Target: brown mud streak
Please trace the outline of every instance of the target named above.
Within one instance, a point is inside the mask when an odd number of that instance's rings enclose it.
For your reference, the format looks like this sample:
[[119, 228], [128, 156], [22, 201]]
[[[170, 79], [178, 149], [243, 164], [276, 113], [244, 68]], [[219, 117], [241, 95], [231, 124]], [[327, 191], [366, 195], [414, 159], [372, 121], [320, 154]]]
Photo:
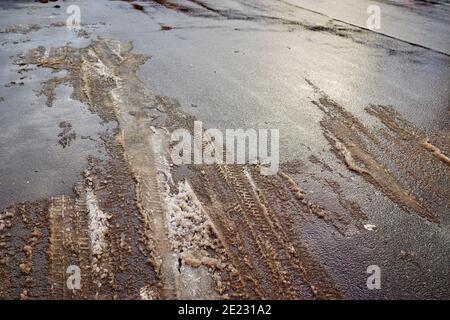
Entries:
[[[421, 132], [410, 123], [400, 117], [401, 116], [390, 107], [379, 105], [374, 105], [365, 109], [370, 114], [375, 116], [387, 127], [394, 132], [397, 132], [403, 140], [407, 140], [412, 143], [417, 144], [421, 146], [432, 153], [432, 155], [445, 164], [450, 165], [450, 158], [443, 153], [437, 146], [431, 143], [429, 138], [427, 138], [425, 134]], [[448, 143], [443, 147], [449, 148], [450, 144]], [[448, 140], [450, 137], [447, 137]]]
[[48, 201], [44, 200], [39, 202], [29, 203], [17, 203], [7, 208], [0, 213], [0, 298], [5, 299], [31, 299], [41, 297], [48, 297], [49, 291], [47, 275], [48, 265], [45, 254], [48, 239], [46, 234], [47, 224], [47, 211]]
[[373, 105], [366, 108], [367, 112], [381, 122], [381, 127], [376, 133], [383, 144], [380, 148], [387, 159], [391, 161], [390, 170], [395, 177], [405, 185], [409, 187], [416, 196], [426, 207], [438, 217], [440, 222], [447, 221], [448, 216], [445, 210], [449, 206], [450, 192], [450, 168], [447, 155], [450, 154], [450, 139], [449, 132], [444, 130], [430, 130], [426, 132], [416, 127], [405, 119], [391, 107], [387, 106]]
[[[25, 218], [24, 213], [26, 210], [26, 204], [21, 203], [10, 207], [4, 210], [0, 215], [0, 233], [1, 235], [0, 250], [1, 263], [0, 268], [0, 285], [2, 298], [13, 297], [16, 299], [29, 299], [28, 293], [31, 268], [27, 254], [24, 250], [26, 243], [25, 239], [30, 237], [31, 231]], [[13, 235], [20, 232], [21, 238], [17, 240]]]
[[[189, 178], [195, 191], [220, 233], [232, 262], [239, 272], [244, 293], [253, 297], [280, 299], [305, 298], [341, 298], [340, 294], [324, 267], [314, 259], [291, 228], [290, 217], [301, 212], [311, 213], [322, 218], [327, 214], [324, 210], [304, 199], [304, 194], [292, 179], [282, 172], [279, 176], [262, 177], [258, 170], [239, 165], [216, 164], [212, 166], [202, 165], [193, 165], [189, 166], [194, 175]], [[181, 127], [193, 132], [193, 118], [180, 112], [170, 99], [159, 98], [158, 109], [169, 115], [169, 128], [177, 129]], [[202, 148], [206, 149], [206, 144], [203, 140]]]
[[[145, 246], [141, 232], [143, 223], [136, 205], [136, 189], [131, 171], [124, 157], [122, 147], [106, 134], [101, 137], [110, 158], [102, 160], [90, 157], [88, 169], [91, 187], [95, 192], [99, 208], [111, 216], [108, 222], [108, 231], [104, 237], [107, 244], [107, 257], [110, 270], [110, 276], [105, 280], [114, 286], [112, 292], [105, 292], [106, 297], [117, 299], [140, 299], [140, 289], [155, 282], [155, 274], [148, 261], [149, 253]], [[114, 277], [111, 282], [111, 272]]]
[[[160, 194], [154, 157], [150, 142], [151, 137], [150, 120], [146, 117], [135, 117], [131, 114], [138, 114], [142, 112], [143, 102], [151, 99], [139, 79], [135, 76], [138, 66], [148, 59], [138, 55], [130, 54], [131, 46], [119, 49], [115, 52], [104, 42], [99, 41], [93, 43], [92, 50], [87, 53], [98, 59], [109, 71], [112, 75], [116, 76], [117, 86], [111, 97], [103, 102], [103, 107], [113, 110], [121, 130], [119, 140], [123, 147], [125, 155], [135, 178], [137, 194], [137, 205], [143, 217], [146, 228], [145, 233], [149, 247], [152, 253], [152, 261], [162, 280], [162, 297], [170, 299], [176, 297], [175, 281], [172, 268], [164, 262], [169, 259], [171, 252], [165, 230], [164, 209], [162, 205], [163, 201]], [[83, 76], [87, 91], [96, 85], [98, 73], [83, 72]]]
[[[146, 238], [145, 242], [151, 252], [151, 259], [157, 271], [161, 281], [160, 296], [164, 298], [174, 298], [182, 295], [180, 284], [182, 274], [178, 274], [175, 268], [172, 249], [166, 233], [166, 228], [164, 200], [161, 195], [162, 190], [158, 184], [158, 179], [153, 149], [150, 142], [153, 136], [151, 128], [151, 118], [144, 110], [147, 106], [151, 107], [155, 98], [143, 85], [135, 74], [139, 65], [145, 62], [146, 58], [139, 55], [131, 54], [131, 46], [115, 42], [96, 41], [82, 56], [83, 65], [81, 69], [81, 77], [83, 81], [83, 90], [90, 106], [102, 105], [102, 109], [112, 110], [114, 117], [118, 120], [120, 131], [119, 140], [136, 181], [137, 199], [137, 205], [142, 215], [145, 227], [144, 234]], [[106, 77], [111, 83], [112, 90], [110, 94], [105, 94], [106, 90], [98, 86], [104, 82]], [[183, 255], [180, 259], [188, 263], [193, 260]], [[98, 99], [98, 104], [93, 100]], [[99, 98], [102, 92], [104, 96]]]
[[[91, 282], [90, 249], [89, 237], [87, 233], [87, 213], [85, 207], [85, 200], [83, 195], [79, 194], [76, 199], [66, 196], [56, 196], [51, 199], [48, 210], [48, 216], [50, 224], [50, 236], [49, 240], [50, 244], [48, 252], [50, 267], [49, 273], [52, 298], [57, 299], [80, 299], [89, 297], [93, 297], [90, 286]], [[81, 286], [80, 290], [74, 290], [68, 289], [67, 280], [71, 273], [67, 273], [67, 268], [72, 265], [80, 268], [81, 282]], [[81, 190], [81, 186], [76, 186], [76, 190]]]
[[[139, 233], [132, 228], [139, 228], [138, 212], [133, 220], [129, 215], [135, 213], [135, 206], [131, 206], [126, 202], [134, 202], [134, 196], [125, 192], [125, 197], [119, 192], [113, 193], [114, 200], [98, 203], [103, 211], [106, 204], [122, 209], [117, 216], [123, 217], [125, 228], [129, 219], [136, 224], [120, 234], [114, 224], [108, 234], [117, 233], [117, 238], [113, 234], [108, 237], [107, 251], [102, 254], [99, 261], [94, 261], [88, 231], [88, 221], [89, 213], [87, 209], [86, 187], [93, 189], [99, 202], [107, 194], [119, 190], [103, 185], [106, 177], [95, 171], [107, 167], [100, 161], [89, 167], [93, 174], [74, 186], [75, 197], [62, 195], [34, 203], [21, 203], [15, 204], [0, 213], [0, 298], [43, 299], [110, 299], [118, 297], [125, 298], [139, 298], [140, 288], [152, 283], [152, 271], [145, 260], [147, 255], [144, 251], [139, 252], [138, 243]], [[71, 265], [80, 267], [81, 283], [80, 290], [68, 290], [67, 280], [73, 270], [66, 270]], [[119, 171], [114, 164], [111, 169], [117, 174], [116, 182], [121, 183], [118, 189], [122, 187], [129, 189], [133, 182], [130, 176], [127, 181], [123, 181], [121, 170], [127, 171], [126, 165], [119, 166]], [[102, 273], [94, 271], [96, 266], [106, 267], [110, 270], [114, 269], [114, 280], [110, 276], [102, 278]], [[130, 252], [131, 257], [126, 256], [129, 251], [125, 247], [125, 241], [129, 241], [137, 249]], [[120, 245], [120, 255], [125, 261], [125, 266], [114, 260]], [[114, 158], [114, 149], [108, 153]], [[121, 202], [120, 206], [114, 203], [117, 199]], [[100, 288], [92, 284], [102, 283]], [[126, 276], [126, 281], [120, 282]]]
[[[332, 146], [332, 149], [338, 157], [343, 160], [349, 169], [361, 175], [368, 181], [379, 189], [395, 203], [408, 212], [414, 212], [418, 214], [422, 217], [432, 222], [438, 222], [438, 219], [408, 188], [400, 183], [393, 173], [389, 172], [388, 168], [381, 159], [387, 156], [392, 160], [395, 156], [395, 151], [389, 150], [384, 145], [381, 138], [364, 126], [361, 121], [331, 99], [311, 82], [306, 80], [320, 96], [319, 100], [312, 102], [325, 113], [325, 118], [320, 122], [325, 131], [325, 136]], [[416, 139], [409, 132], [394, 126], [394, 122], [389, 120], [386, 113], [382, 118], [380, 113], [375, 112], [375, 109], [366, 109], [371, 113], [378, 116], [387, 127], [393, 129], [393, 133], [396, 141], [400, 141], [407, 136], [411, 141]], [[375, 154], [374, 148], [383, 154]], [[408, 175], [407, 170], [403, 174]], [[423, 142], [419, 142], [424, 147]], [[435, 149], [433, 153], [438, 153]]]
[[[128, 169], [126, 163], [116, 165], [123, 155], [117, 153], [123, 152], [118, 142], [107, 139], [105, 144], [109, 145], [110, 166], [117, 179], [116, 183], [123, 183], [123, 187], [132, 184], [125, 192], [120, 186], [116, 187], [113, 182], [107, 186], [99, 187], [97, 182], [95, 188], [91, 183], [101, 177], [96, 175], [86, 177], [86, 181], [74, 187], [76, 199], [66, 196], [59, 196], [54, 198], [50, 207], [50, 247], [49, 252], [50, 268], [49, 272], [53, 289], [52, 298], [76, 298], [80, 295], [85, 298], [98, 298], [139, 297], [139, 292], [142, 287], [152, 284], [153, 271], [145, 265], [148, 248], [142, 248], [137, 238], [141, 238], [146, 247], [149, 242], [143, 239], [149, 235], [148, 229], [140, 234], [139, 230], [134, 229], [147, 223], [139, 220], [135, 210], [130, 208], [136, 208], [132, 176], [125, 176]], [[57, 84], [68, 82], [74, 87], [72, 97], [88, 104], [89, 108], [100, 115], [104, 121], [116, 120], [116, 116], [109, 91], [115, 86], [115, 81], [102, 73], [100, 61], [94, 52], [87, 49], [74, 49], [69, 47], [53, 48], [45, 55], [45, 48], [40, 47], [27, 53], [19, 63], [20, 65], [35, 64], [42, 67], [68, 71], [67, 76], [56, 81], [50, 80], [44, 84], [46, 96], [52, 97]], [[105, 249], [99, 257], [91, 256], [87, 234], [87, 224], [86, 191], [88, 179], [94, 196], [106, 198], [114, 192], [114, 199], [123, 199], [120, 204], [116, 201], [98, 202], [99, 209], [103, 211], [106, 204], [118, 204], [111, 210], [116, 212], [112, 219], [111, 232], [107, 229]], [[81, 267], [83, 276], [82, 291], [66, 292], [66, 260]], [[96, 282], [99, 286], [95, 288], [88, 285], [93, 282], [88, 279], [96, 273]], [[125, 230], [118, 224], [118, 220], [125, 225], [133, 221], [133, 227]], [[136, 276], [136, 271], [149, 273]], [[139, 250], [130, 249], [129, 242]], [[56, 85], [47, 86], [48, 82]], [[116, 213], [118, 207], [123, 209]], [[99, 164], [100, 168], [106, 164]], [[130, 281], [123, 281], [126, 277]], [[106, 189], [102, 194], [101, 189]], [[49, 99], [50, 105], [53, 99]], [[118, 261], [116, 258], [119, 251]], [[114, 268], [115, 274], [111, 273]]]
[[[98, 113], [105, 121], [116, 120], [120, 128], [117, 136], [117, 141], [122, 147], [126, 159], [132, 172], [136, 185], [136, 203], [142, 218], [143, 227], [142, 234], [145, 251], [150, 252], [150, 259], [160, 278], [161, 283], [160, 294], [161, 298], [173, 298], [177, 297], [175, 266], [172, 262], [172, 253], [166, 233], [164, 217], [165, 213], [164, 202], [159, 188], [155, 162], [152, 148], [150, 143], [152, 135], [150, 124], [151, 118], [147, 117], [144, 109], [152, 101], [153, 97], [135, 75], [138, 67], [148, 59], [143, 56], [130, 53], [132, 47], [130, 43], [124, 44], [117, 42], [100, 39], [95, 41], [87, 48], [76, 50], [68, 47], [52, 49], [47, 57], [44, 57], [42, 48], [29, 52], [23, 60], [21, 64], [36, 64], [40, 66], [53, 68], [57, 70], [67, 70], [68, 74], [65, 80], [74, 86], [73, 96], [88, 104], [91, 110]], [[118, 250], [115, 244], [113, 240], [113, 249]]]
[[[294, 246], [292, 239], [298, 239], [298, 235], [291, 231], [289, 226], [290, 216], [299, 213], [299, 207], [290, 203], [296, 203], [299, 199], [298, 191], [289, 191], [287, 186], [288, 182], [283, 179], [279, 181], [288, 191], [281, 194], [271, 187], [271, 181], [276, 177], [264, 177], [256, 170], [252, 170], [250, 179], [254, 180], [252, 186], [244, 172], [242, 166], [217, 165], [213, 167], [207, 166], [201, 168], [202, 180], [193, 179], [193, 186], [200, 195], [207, 189], [207, 195], [202, 195], [206, 207], [211, 208], [210, 214], [215, 224], [219, 226], [231, 254], [242, 277], [247, 291], [253, 291], [265, 298], [340, 298], [339, 294], [324, 268], [309, 255], [304, 245], [297, 241]], [[274, 207], [274, 203], [282, 203], [284, 207]]]
[[11, 252], [9, 248], [9, 245], [11, 241], [11, 234], [10, 230], [14, 221], [14, 213], [11, 207], [9, 210], [7, 209], [0, 213], [0, 298], [5, 299], [10, 295], [9, 291], [11, 284], [11, 273], [12, 275], [11, 266]]
[[[298, 181], [304, 180], [306, 183], [314, 181], [323, 184], [320, 188], [321, 192], [329, 195], [326, 202], [321, 205], [304, 199], [303, 190], [300, 193], [296, 192], [296, 197], [304, 208], [302, 211], [308, 212], [323, 220], [334, 228], [343, 236], [347, 236], [349, 231], [352, 232], [353, 227], [362, 229], [367, 218], [366, 214], [362, 211], [360, 205], [355, 201], [348, 199], [338, 182], [314, 172], [306, 171], [302, 162], [296, 161], [287, 161], [280, 165], [282, 172], [290, 175]], [[320, 167], [320, 172], [326, 171], [332, 173], [333, 169], [322, 160], [311, 154], [308, 161]], [[275, 191], [281, 188], [275, 185]], [[305, 188], [316, 188], [313, 186], [308, 186]], [[325, 189], [330, 188], [331, 194]], [[338, 171], [337, 175], [342, 175]]]

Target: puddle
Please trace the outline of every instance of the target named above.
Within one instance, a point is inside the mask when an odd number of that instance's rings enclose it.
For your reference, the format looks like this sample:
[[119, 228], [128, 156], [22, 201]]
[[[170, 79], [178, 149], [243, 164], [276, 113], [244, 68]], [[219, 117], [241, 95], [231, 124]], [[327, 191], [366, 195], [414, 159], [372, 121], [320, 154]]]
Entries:
[[[66, 86], [58, 86], [55, 91], [54, 107], [50, 108], [45, 105], [45, 97], [37, 97], [29, 85], [15, 88], [15, 94], [10, 96], [7, 103], [1, 105], [2, 118], [0, 120], [1, 128], [0, 161], [2, 165], [0, 169], [0, 207], [3, 208], [16, 201], [32, 201], [49, 197], [55, 194], [72, 194], [72, 188], [87, 164], [87, 156], [91, 154], [101, 158], [104, 151], [97, 144], [99, 133], [106, 129], [97, 115], [93, 114], [81, 103], [70, 98], [72, 89]], [[36, 79], [46, 73], [41, 71], [29, 72], [29, 76]], [[34, 82], [32, 87], [36, 87], [39, 83]]]

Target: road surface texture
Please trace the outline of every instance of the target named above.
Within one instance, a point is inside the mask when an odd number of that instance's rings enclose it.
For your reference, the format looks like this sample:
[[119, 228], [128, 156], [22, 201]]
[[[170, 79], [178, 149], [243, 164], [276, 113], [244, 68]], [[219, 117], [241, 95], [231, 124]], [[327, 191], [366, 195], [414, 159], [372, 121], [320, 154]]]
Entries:
[[[0, 299], [450, 299], [450, 5], [445, 1], [386, 0], [382, 1], [232, 0], [157, 0], [139, 1], [0, 1]], [[180, 128], [194, 134], [194, 120], [202, 121], [203, 129], [279, 129], [280, 170], [274, 175], [261, 175], [259, 164], [174, 164], [170, 155], [170, 134]], [[366, 25], [369, 5], [378, 5], [381, 15], [381, 29], [371, 31]], [[81, 27], [68, 29], [69, 5], [79, 6]], [[371, 265], [380, 270], [380, 289], [367, 286]], [[203, 150], [211, 148], [212, 140], [197, 141]], [[79, 285], [72, 281], [79, 270]]]

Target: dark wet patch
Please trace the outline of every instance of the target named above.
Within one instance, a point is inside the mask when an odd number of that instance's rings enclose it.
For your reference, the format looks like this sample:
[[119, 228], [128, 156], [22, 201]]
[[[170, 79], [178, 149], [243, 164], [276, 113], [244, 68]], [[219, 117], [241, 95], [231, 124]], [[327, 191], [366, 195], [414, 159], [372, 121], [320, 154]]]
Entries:
[[64, 78], [56, 77], [43, 82], [42, 88], [37, 95], [41, 96], [42, 95], [46, 97], [46, 103], [47, 107], [52, 107], [54, 103], [56, 97], [55, 92], [57, 86], [61, 84], [65, 83], [68, 81]]
[[164, 31], [172, 30], [174, 27], [169, 25], [161, 25], [161, 30]]
[[78, 29], [80, 30], [76, 30], [76, 34], [78, 37], [88, 39], [90, 37], [90, 33], [84, 29]]
[[133, 3], [132, 5], [133, 9], [141, 11], [144, 11], [144, 7], [142, 5], [136, 4]]
[[70, 145], [72, 141], [76, 139], [76, 135], [75, 130], [74, 132], [72, 126], [69, 122], [65, 121], [63, 121], [59, 123], [58, 127], [62, 129], [62, 133], [61, 131], [58, 135], [59, 138], [58, 143], [59, 144], [64, 148], [65, 148]]
[[24, 82], [22, 82], [10, 81], [10, 82], [4, 85], [4, 86], [8, 88], [11, 87], [18, 85], [19, 86], [23, 86], [24, 84]]

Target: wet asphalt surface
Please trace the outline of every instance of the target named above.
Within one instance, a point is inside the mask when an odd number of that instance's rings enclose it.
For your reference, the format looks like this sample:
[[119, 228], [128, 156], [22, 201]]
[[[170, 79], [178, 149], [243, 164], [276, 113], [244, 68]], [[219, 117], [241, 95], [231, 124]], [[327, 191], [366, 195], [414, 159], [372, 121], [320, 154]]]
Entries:
[[[22, 53], [37, 47], [84, 47], [97, 37], [133, 42], [135, 52], [151, 56], [136, 74], [155, 95], [170, 97], [179, 103], [180, 110], [201, 120], [206, 128], [274, 128], [280, 131], [280, 166], [293, 174], [294, 180], [303, 186], [309, 198], [332, 211], [343, 209], [337, 203], [337, 191], [326, 184], [332, 179], [339, 187], [339, 196], [358, 203], [365, 216], [364, 223], [376, 225], [376, 230], [348, 229], [341, 235], [321, 221], [309, 220], [295, 226], [297, 236], [327, 271], [346, 299], [373, 299], [450, 298], [450, 175], [447, 162], [431, 170], [430, 189], [414, 184], [413, 173], [425, 182], [428, 178], [413, 166], [397, 171], [396, 158], [383, 153], [376, 156], [407, 189], [422, 198], [439, 222], [431, 222], [416, 214], [409, 214], [384, 191], [348, 169], [341, 158], [336, 156], [323, 130], [333, 131], [323, 121], [325, 114], [314, 102], [325, 96], [356, 116], [365, 127], [376, 132], [382, 126], [365, 108], [371, 105], [390, 106], [415, 128], [429, 137], [437, 132], [442, 137], [439, 147], [448, 157], [450, 124], [449, 102], [450, 92], [450, 5], [445, 1], [306, 1], [302, 0], [224, 1], [182, 1], [169, 5], [164, 1], [124, 1], [58, 1], [45, 4], [29, 1], [0, 1], [0, 8], [0, 129], [0, 209], [18, 202], [35, 201], [63, 194], [71, 195], [73, 187], [88, 164], [87, 156], [107, 157], [99, 135], [105, 132], [111, 133], [118, 124], [104, 121], [84, 104], [71, 97], [72, 88], [65, 83], [57, 87], [52, 108], [46, 105], [47, 97], [40, 93], [43, 81], [55, 76], [52, 70], [30, 66], [30, 70], [20, 72], [24, 67], [14, 63]], [[67, 19], [66, 8], [71, 4], [80, 5], [82, 29], [88, 33], [80, 36], [59, 23]], [[374, 3], [381, 7], [381, 29], [376, 32], [366, 29], [367, 6]], [[382, 271], [382, 290], [368, 290], [366, 286], [368, 265], [379, 265]], [[397, 151], [405, 158], [423, 157], [405, 149]], [[7, 29], [19, 25], [38, 26], [22, 32]]]

